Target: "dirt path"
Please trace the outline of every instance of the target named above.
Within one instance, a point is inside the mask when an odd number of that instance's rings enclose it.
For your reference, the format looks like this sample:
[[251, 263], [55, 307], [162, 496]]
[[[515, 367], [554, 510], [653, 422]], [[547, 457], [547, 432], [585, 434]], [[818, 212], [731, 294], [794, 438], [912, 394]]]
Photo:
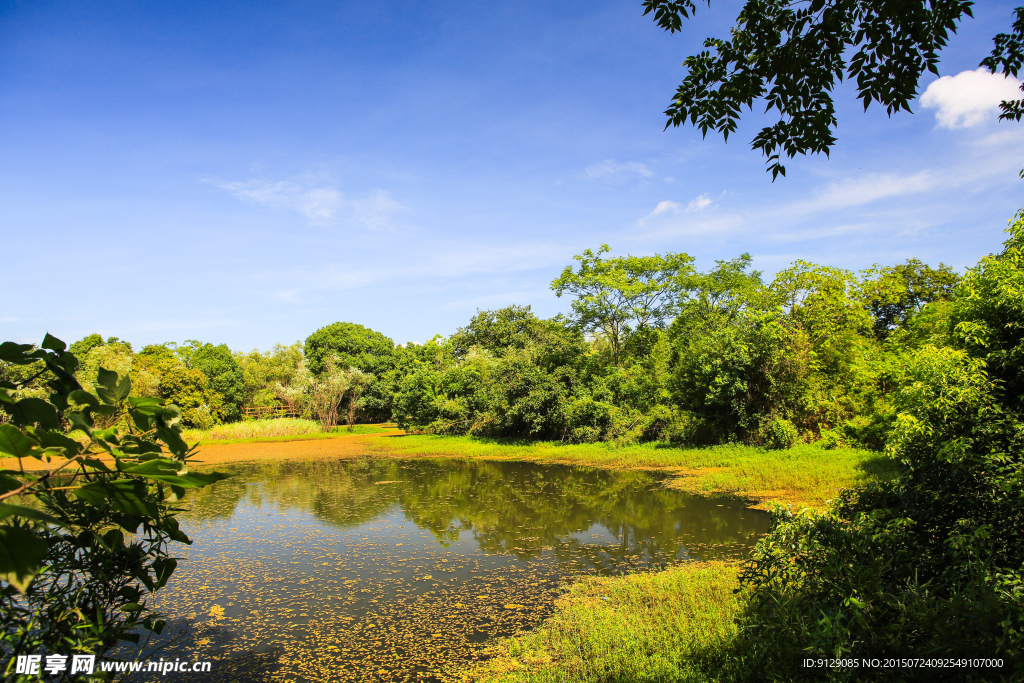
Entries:
[[[371, 454], [365, 445], [370, 439], [392, 438], [404, 435], [404, 430], [390, 429], [384, 433], [343, 436], [328, 438], [286, 441], [220, 444], [213, 442], [200, 445], [195, 459], [190, 461], [204, 467], [226, 463], [284, 459], [332, 459], [360, 457]], [[15, 458], [0, 459], [0, 469], [19, 470], [19, 461]], [[27, 457], [24, 465], [26, 469], [42, 470], [46, 468], [38, 461]], [[110, 457], [104, 455], [99, 459], [111, 461]]]
[[325, 439], [227, 444], [217, 444], [213, 442], [200, 445], [197, 456], [191, 462], [205, 466], [227, 463], [267, 460], [300, 459], [329, 459], [350, 458], [369, 455], [370, 451], [364, 445], [369, 441], [375, 439], [401, 437], [405, 432], [391, 429], [388, 433], [347, 436]]

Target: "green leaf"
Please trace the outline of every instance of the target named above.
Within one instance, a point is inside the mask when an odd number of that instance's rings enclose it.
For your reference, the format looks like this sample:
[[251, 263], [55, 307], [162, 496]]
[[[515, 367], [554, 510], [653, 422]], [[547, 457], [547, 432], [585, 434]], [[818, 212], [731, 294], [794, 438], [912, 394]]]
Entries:
[[39, 572], [47, 552], [47, 542], [28, 529], [21, 527], [2, 525], [0, 529], [0, 578], [8, 582], [20, 592], [24, 594], [35, 575]]
[[127, 603], [121, 607], [122, 611], [129, 612], [137, 612], [141, 611], [146, 608], [138, 603], [133, 602], [131, 603]]
[[103, 472], [112, 472], [111, 468], [104, 462], [96, 458], [85, 458], [80, 462], [84, 465]]
[[155, 584], [156, 588], [163, 587], [177, 568], [177, 561], [173, 558], [162, 558], [153, 562], [152, 566], [156, 580]]
[[68, 397], [71, 402], [80, 406], [87, 406], [93, 408], [98, 408], [100, 404], [97, 398], [92, 394], [82, 389], [78, 389], [71, 392]]
[[116, 398], [118, 402], [125, 400], [131, 392], [132, 386], [130, 376], [125, 375], [116, 386], [115, 391]]
[[177, 431], [165, 428], [157, 428], [156, 433], [157, 437], [166, 444], [171, 452], [177, 456], [183, 456], [188, 450], [188, 446], [181, 438]]
[[69, 407], [67, 397], [61, 393], [53, 393], [48, 396], [48, 401], [59, 411], [64, 411]]
[[26, 425], [37, 424], [46, 429], [58, 429], [60, 425], [57, 411], [53, 406], [43, 399], [30, 397], [19, 400], [12, 406], [8, 406], [7, 410], [16, 424]]
[[94, 507], [101, 508], [108, 504], [115, 510], [130, 515], [139, 515], [145, 518], [158, 518], [158, 512], [155, 505], [148, 498], [145, 484], [140, 481], [132, 479], [121, 479], [113, 481], [103, 481], [90, 483], [73, 490], [73, 495]]
[[38, 359], [27, 355], [32, 351], [33, 346], [29, 344], [19, 344], [8, 341], [0, 344], [0, 361], [3, 361], [19, 365], [31, 364]]
[[179, 461], [162, 458], [142, 463], [123, 470], [126, 474], [131, 474], [166, 483], [183, 488], [192, 488], [203, 487], [223, 479], [229, 475], [221, 473], [194, 473], [183, 471], [183, 466]]
[[22, 484], [21, 481], [7, 473], [0, 473], [0, 494], [19, 488]]
[[47, 333], [46, 333], [42, 342], [41, 347], [47, 349], [60, 353], [65, 351], [67, 348], [66, 344], [61, 340]]
[[112, 391], [116, 389], [118, 378], [118, 373], [101, 367], [97, 371], [97, 382], [100, 386], [108, 389]]
[[79, 359], [74, 355], [69, 352], [61, 354], [57, 361], [57, 365], [68, 373], [68, 375], [73, 375], [79, 367]]
[[103, 539], [106, 544], [113, 549], [116, 549], [124, 547], [124, 537], [123, 532], [119, 529], [112, 529], [103, 534]]
[[73, 429], [79, 429], [91, 436], [93, 432], [93, 423], [90, 416], [83, 412], [72, 412], [69, 416], [69, 420]]
[[57, 432], [42, 430], [34, 430], [33, 435], [44, 447], [53, 448], [63, 448], [68, 458], [78, 455], [82, 449], [81, 444], [77, 441]]
[[184, 488], [198, 488], [206, 486], [227, 478], [231, 475], [216, 473], [188, 473], [183, 475], [173, 476], [150, 476], [149, 478], [156, 479], [172, 485]]
[[153, 442], [131, 434], [126, 434], [121, 439], [121, 448], [127, 454], [142, 456], [146, 454], [160, 454], [161, 450], [159, 445]]
[[173, 517], [165, 517], [163, 523], [162, 528], [168, 535], [171, 539], [187, 545], [191, 545], [192, 541], [188, 536], [181, 531], [177, 520]]
[[149, 415], [155, 415], [162, 414], [163, 405], [161, 399], [150, 397], [129, 397], [127, 400], [131, 410], [137, 411]]
[[179, 473], [183, 468], [182, 462], [176, 460], [164, 458], [148, 460], [147, 462], [122, 468], [123, 473], [134, 474], [142, 476], [153, 475], [164, 475], [168, 474], [175, 475]]
[[0, 453], [4, 453], [19, 458], [27, 457], [33, 455], [34, 451], [38, 452], [38, 442], [24, 434], [21, 430], [10, 424], [0, 425]]
[[7, 517], [14, 516], [52, 524], [60, 524], [59, 520], [39, 510], [25, 506], [0, 503], [0, 520], [6, 519]]

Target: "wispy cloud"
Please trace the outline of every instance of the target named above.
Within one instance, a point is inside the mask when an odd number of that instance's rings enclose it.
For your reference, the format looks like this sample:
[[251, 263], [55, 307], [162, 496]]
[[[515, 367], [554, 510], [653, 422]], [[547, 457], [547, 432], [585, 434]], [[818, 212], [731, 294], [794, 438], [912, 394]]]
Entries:
[[690, 201], [687, 208], [691, 211], [699, 211], [704, 209], [711, 205], [712, 201], [706, 193], [705, 193]]
[[382, 262], [368, 255], [366, 261], [322, 261], [287, 270], [271, 269], [252, 274], [253, 279], [273, 289], [272, 296], [281, 301], [296, 304], [308, 303], [330, 293], [355, 290], [382, 283], [409, 282], [445, 282], [468, 276], [494, 276], [533, 270], [571, 262], [572, 247], [554, 242], [524, 244], [518, 241], [489, 244], [469, 244], [447, 240], [428, 239], [421, 233], [388, 247], [389, 258]]
[[674, 213], [678, 212], [680, 208], [680, 204], [669, 200], [665, 200], [657, 204], [654, 210], [650, 212], [646, 218], [648, 218], [670, 212]]
[[979, 68], [975, 70], [964, 71], [954, 76], [944, 76], [932, 82], [920, 98], [923, 107], [936, 109], [937, 126], [951, 129], [972, 127], [980, 124], [987, 120], [995, 120], [995, 114], [1001, 101], [1018, 99], [1022, 96], [1020, 90], [1020, 81], [1013, 77], [990, 73], [986, 68]]
[[939, 180], [936, 175], [928, 171], [922, 171], [911, 175], [889, 174], [869, 174], [830, 183], [817, 191], [812, 198], [781, 205], [777, 212], [788, 216], [803, 215], [826, 211], [831, 211], [864, 205], [884, 199], [910, 194], [925, 192], [936, 187]]
[[217, 182], [216, 185], [230, 192], [239, 199], [272, 208], [296, 211], [304, 216], [311, 225], [329, 225], [348, 220], [374, 231], [395, 230], [393, 217], [405, 207], [392, 198], [386, 190], [376, 189], [363, 196], [349, 199], [338, 189], [324, 184], [304, 183], [292, 181], [270, 181], [263, 178], [241, 182]]
[[707, 193], [699, 195], [688, 203], [684, 209], [680, 203], [669, 200], [659, 202], [651, 212], [638, 220], [637, 227], [645, 227], [648, 221], [659, 216], [698, 212], [713, 204], [713, 201]]
[[313, 224], [322, 224], [332, 222], [345, 205], [344, 195], [338, 190], [328, 187], [314, 187], [306, 186], [290, 181], [251, 180], [244, 182], [233, 182], [219, 183], [220, 187], [227, 190], [239, 198], [270, 207], [294, 210], [304, 215]]
[[634, 175], [638, 175], [647, 178], [653, 177], [654, 173], [645, 164], [637, 162], [620, 162], [609, 159], [587, 167], [584, 171], [584, 175], [590, 179], [620, 179]]
[[392, 219], [397, 212], [404, 208], [400, 203], [391, 198], [390, 194], [386, 191], [377, 189], [365, 198], [352, 200], [353, 217], [355, 221], [373, 230], [394, 230]]

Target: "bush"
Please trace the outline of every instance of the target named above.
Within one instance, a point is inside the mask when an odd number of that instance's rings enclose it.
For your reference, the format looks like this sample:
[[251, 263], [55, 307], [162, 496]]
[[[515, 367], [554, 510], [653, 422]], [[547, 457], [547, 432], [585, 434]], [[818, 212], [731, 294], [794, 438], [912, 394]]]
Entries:
[[828, 429], [822, 431], [819, 443], [825, 449], [831, 450], [843, 447], [845, 444], [843, 434], [838, 430]]
[[761, 438], [763, 445], [770, 449], [780, 450], [791, 448], [799, 439], [799, 432], [792, 422], [784, 419], [774, 419], [767, 423], [762, 430]]
[[611, 404], [589, 398], [576, 399], [568, 404], [566, 415], [566, 430], [563, 440], [572, 443], [584, 443], [601, 441], [605, 439], [612, 424], [612, 414], [618, 410]]

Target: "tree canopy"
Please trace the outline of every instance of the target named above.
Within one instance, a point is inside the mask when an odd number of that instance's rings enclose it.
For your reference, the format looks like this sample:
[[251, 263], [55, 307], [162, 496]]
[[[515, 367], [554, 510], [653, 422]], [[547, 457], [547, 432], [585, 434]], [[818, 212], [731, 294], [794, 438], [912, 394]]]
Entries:
[[625, 332], [652, 327], [662, 327], [676, 312], [680, 297], [686, 290], [686, 277], [693, 273], [693, 257], [683, 253], [647, 256], [602, 256], [610, 252], [609, 245], [602, 245], [596, 253], [589, 249], [573, 257], [579, 264], [577, 271], [568, 265], [551, 286], [559, 298], [567, 292], [576, 297], [572, 303], [574, 322], [587, 331], [601, 331], [611, 343], [614, 361], [618, 363], [620, 348]]
[[392, 340], [380, 333], [355, 323], [337, 322], [316, 331], [305, 340], [304, 353], [311, 372], [319, 375], [326, 367], [327, 358], [333, 353], [340, 367], [355, 367], [367, 372], [377, 373], [382, 370], [382, 363], [394, 353], [394, 344]]
[[[714, 129], [726, 138], [736, 130], [743, 107], [752, 110], [756, 101], [764, 101], [766, 112], [777, 111], [779, 122], [761, 129], [751, 144], [765, 156], [773, 179], [786, 173], [782, 158], [810, 152], [828, 154], [836, 141], [833, 131], [837, 125], [833, 91], [845, 79], [855, 80], [857, 95], [866, 109], [875, 101], [889, 113], [911, 111], [910, 104], [918, 95], [919, 80], [926, 71], [938, 75], [939, 55], [965, 17], [972, 17], [972, 1], [963, 0], [747, 0], [728, 39], [708, 38], [704, 43], [705, 50], [684, 60], [688, 72], [666, 112], [666, 128], [690, 122], [705, 135]], [[1024, 8], [1017, 8], [1011, 34], [996, 35], [994, 52], [980, 63], [991, 71], [1015, 75], [1024, 60]], [[695, 0], [643, 0], [644, 14], [653, 14], [656, 24], [670, 32], [682, 31], [682, 20], [691, 18], [696, 10]], [[1001, 119], [1019, 120], [1024, 113], [1024, 100], [1003, 102]]]

